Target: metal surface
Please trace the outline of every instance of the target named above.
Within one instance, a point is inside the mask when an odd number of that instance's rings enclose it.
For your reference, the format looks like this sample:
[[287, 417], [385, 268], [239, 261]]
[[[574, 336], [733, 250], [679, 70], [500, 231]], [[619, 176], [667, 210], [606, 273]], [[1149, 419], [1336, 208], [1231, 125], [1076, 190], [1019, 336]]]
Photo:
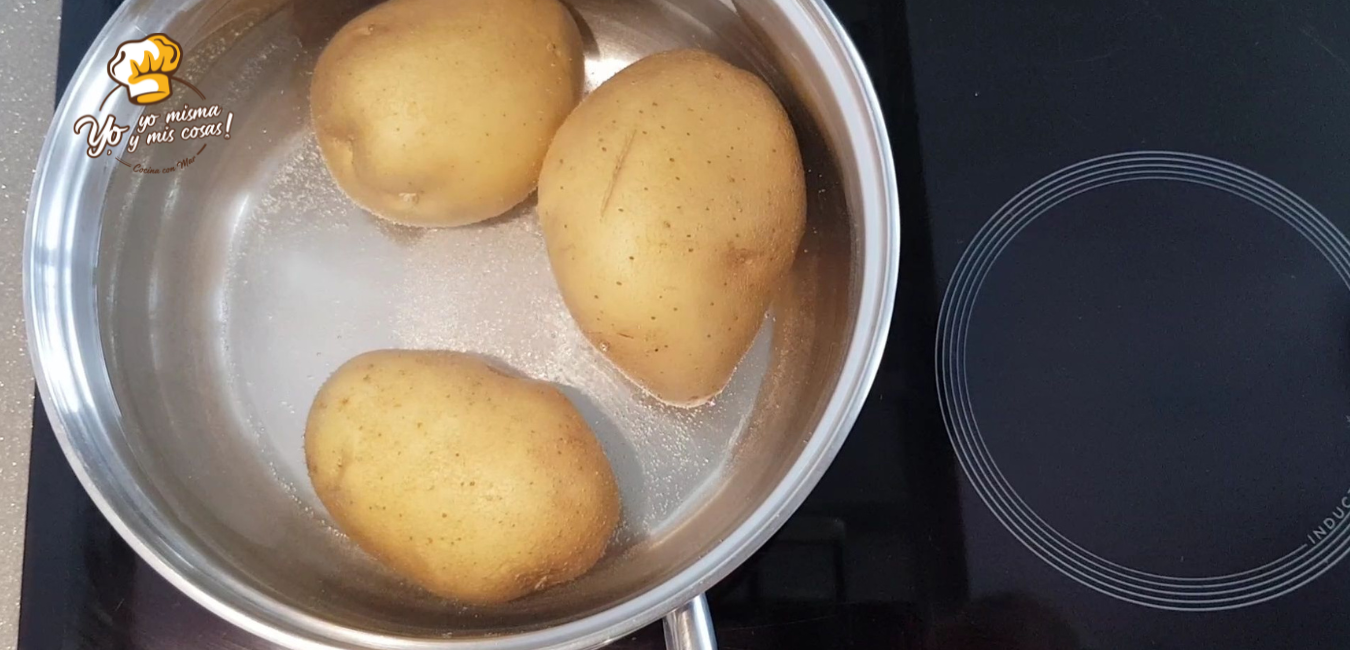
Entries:
[[708, 602], [705, 596], [701, 595], [667, 616], [664, 621], [665, 640], [668, 650], [716, 650], [717, 646]]
[[[307, 124], [308, 73], [326, 38], [365, 3], [149, 0], [127, 4], [109, 23], [71, 83], [48, 137], [30, 205], [25, 292], [39, 381], [58, 437], [77, 474], [105, 515], [147, 561], [177, 586], [224, 618], [269, 639], [295, 647], [433, 648], [437, 647], [580, 648], [599, 645], [659, 618], [705, 590], [761, 545], [809, 491], [842, 443], [876, 370], [891, 312], [899, 237], [894, 182], [884, 125], [861, 64], [831, 15], [815, 2], [743, 2], [733, 11], [717, 0], [618, 3], [594, 0], [573, 3], [588, 39], [588, 76], [592, 86], [643, 54], [691, 44], [713, 50], [771, 80], [792, 113], [807, 166], [811, 205], [803, 251], [761, 335], [726, 392], [705, 408], [681, 411], [654, 402], [622, 379], [580, 336], [557, 296], [530, 205], [478, 227], [419, 232], [384, 227], [345, 200], [324, 171]], [[456, 348], [494, 356], [520, 371], [561, 384], [601, 436], [625, 495], [625, 519], [609, 556], [590, 574], [567, 586], [499, 608], [461, 609], [410, 588], [376, 565], [332, 528], [308, 485], [301, 456], [302, 417], [320, 381], [358, 351], [389, 346]], [[156, 31], [168, 32], [186, 48], [180, 75], [235, 115], [230, 142], [213, 141], [179, 174], [135, 174], [108, 156], [91, 161], [69, 127], [115, 87], [101, 65], [115, 44]], [[120, 155], [127, 163], [159, 168], [194, 155], [199, 143], [181, 142]]]
[[0, 20], [0, 81], [10, 90], [0, 95], [0, 123], [6, 140], [0, 155], [0, 260], [0, 459], [0, 577], [0, 647], [13, 648], [16, 642], [24, 532], [32, 401], [32, 373], [24, 343], [21, 282], [23, 211], [34, 168], [52, 106], [60, 10], [59, 0], [19, 0], [6, 3]]

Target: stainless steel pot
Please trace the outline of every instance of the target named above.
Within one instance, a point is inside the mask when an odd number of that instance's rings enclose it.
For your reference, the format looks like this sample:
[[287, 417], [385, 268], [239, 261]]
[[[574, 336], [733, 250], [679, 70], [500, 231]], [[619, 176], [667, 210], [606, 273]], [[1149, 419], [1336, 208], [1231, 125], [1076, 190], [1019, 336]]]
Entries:
[[[600, 645], [665, 616], [672, 647], [713, 647], [702, 593], [760, 546], [801, 502], [840, 447], [870, 386], [883, 348], [896, 284], [899, 229], [896, 190], [885, 128], [866, 73], [839, 25], [818, 0], [577, 0], [571, 4], [584, 27], [591, 86], [642, 55], [683, 45], [707, 48], [770, 79], [794, 118], [807, 166], [810, 201], [809, 229], [797, 262], [758, 340], [725, 393], [707, 407], [689, 411], [662, 406], [629, 385], [584, 342], [558, 297], [529, 203], [504, 218], [469, 228], [420, 232], [384, 227], [346, 201], [324, 172], [308, 125], [307, 86], [312, 64], [327, 37], [366, 3], [362, 0], [131, 0], [116, 14], [87, 55], [59, 106], [38, 166], [27, 227], [25, 292], [30, 342], [43, 398], [69, 462], [103, 513], [149, 564], [211, 611], [265, 638], [297, 648], [581, 648]], [[603, 440], [625, 499], [624, 521], [609, 555], [594, 571], [572, 584], [503, 607], [468, 609], [438, 600], [395, 579], [334, 531], [306, 481], [301, 449], [304, 413], [320, 381], [349, 355], [378, 347], [456, 348], [491, 355], [528, 374], [557, 382], [574, 399]], [[73, 126], [81, 115], [114, 115], [124, 125], [140, 115], [104, 70], [119, 43], [164, 31], [185, 48], [172, 99], [147, 111], [216, 104], [233, 113], [230, 138], [160, 144], [91, 158]]]

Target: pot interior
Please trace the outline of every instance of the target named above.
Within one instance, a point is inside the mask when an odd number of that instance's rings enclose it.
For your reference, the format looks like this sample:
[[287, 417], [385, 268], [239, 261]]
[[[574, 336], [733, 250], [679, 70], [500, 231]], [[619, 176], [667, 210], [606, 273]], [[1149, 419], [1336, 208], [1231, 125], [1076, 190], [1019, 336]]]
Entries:
[[[790, 110], [807, 167], [809, 223], [798, 259], [757, 340], [726, 391], [707, 406], [688, 410], [661, 405], [625, 380], [588, 344], [566, 312], [550, 272], [531, 199], [504, 217], [465, 228], [419, 231], [386, 226], [345, 199], [323, 167], [308, 119], [308, 82], [316, 58], [329, 37], [368, 1], [238, 1], [197, 2], [155, 26], [183, 44], [185, 60], [177, 74], [205, 96], [182, 92], [150, 111], [213, 104], [233, 113], [230, 139], [166, 143], [118, 154], [103, 198], [94, 283], [100, 342], [120, 422], [96, 443], [101, 457], [139, 489], [136, 506], [161, 520], [152, 546], [184, 555], [202, 576], [234, 589], [214, 596], [242, 609], [268, 599], [341, 628], [414, 638], [497, 636], [554, 626], [612, 608], [675, 576], [743, 525], [763, 526], [751, 514], [785, 477], [812, 435], [824, 409], [839, 380], [859, 302], [858, 226], [849, 214], [860, 189], [835, 153], [840, 109], [829, 96], [810, 52], [778, 23], [751, 24], [719, 0], [646, 1], [576, 0], [570, 3], [586, 38], [589, 88], [643, 55], [689, 45], [709, 49], [769, 80]], [[576, 582], [504, 606], [467, 609], [428, 595], [389, 574], [335, 530], [308, 483], [302, 452], [304, 418], [319, 384], [343, 361], [363, 351], [387, 347], [453, 349], [489, 355], [522, 373], [556, 383], [575, 402], [602, 440], [625, 499], [622, 527], [602, 564]], [[140, 174], [133, 167], [165, 168], [192, 159], [176, 173]], [[142, 24], [113, 23], [135, 39], [153, 26]], [[117, 115], [132, 114], [130, 103], [118, 96]]]

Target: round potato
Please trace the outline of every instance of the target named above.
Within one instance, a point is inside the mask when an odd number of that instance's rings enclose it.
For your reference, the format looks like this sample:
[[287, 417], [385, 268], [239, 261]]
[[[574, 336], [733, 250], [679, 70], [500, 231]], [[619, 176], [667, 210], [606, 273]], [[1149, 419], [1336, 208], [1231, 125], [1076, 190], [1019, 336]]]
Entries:
[[680, 50], [648, 57], [621, 71], [586, 98], [560, 128], [550, 148], [540, 178], [539, 211], [550, 260], [568, 308], [590, 340], [626, 374], [658, 398], [676, 405], [699, 405], [722, 389], [755, 337], [777, 284], [790, 268], [805, 225], [805, 190], [801, 157], [789, 117], [764, 81], [704, 51]]
[[498, 216], [528, 196], [534, 190], [543, 156], [556, 129], [579, 100], [583, 79], [582, 39], [570, 14], [557, 0], [391, 0], [361, 14], [339, 30], [318, 59], [311, 83], [311, 116], [324, 161], [340, 187], [359, 205], [391, 221], [414, 226], [455, 226]]
[[474, 357], [454, 352], [378, 351], [361, 355], [342, 365], [320, 390], [310, 411], [305, 434], [306, 461], [314, 489], [341, 530], [388, 567], [435, 593], [469, 605], [502, 603], [583, 575], [600, 559], [619, 519], [620, 505], [616, 482], [601, 446], [573, 405], [551, 384], [506, 375]]

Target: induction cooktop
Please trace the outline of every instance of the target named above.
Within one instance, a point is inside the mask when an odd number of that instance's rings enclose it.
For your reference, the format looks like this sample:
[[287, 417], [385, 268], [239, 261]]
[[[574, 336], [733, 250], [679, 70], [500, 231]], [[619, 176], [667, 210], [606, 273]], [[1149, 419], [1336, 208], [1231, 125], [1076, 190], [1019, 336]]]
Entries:
[[[1322, 649], [1350, 644], [1350, 639], [1350, 349], [1350, 119], [1350, 6], [1334, 0], [1275, 2], [1030, 0], [1014, 3], [967, 0], [830, 0], [871, 71], [888, 120], [902, 192], [902, 282], [883, 367], [854, 431], [817, 489], [771, 543], [709, 594], [721, 647], [731, 649]], [[273, 647], [217, 619], [169, 586], [135, 556], [96, 511], [70, 473], [40, 410], [35, 417], [20, 648], [267, 649]], [[58, 82], [62, 87], [116, 2], [65, 0]], [[659, 625], [616, 643], [617, 648], [662, 648]]]

